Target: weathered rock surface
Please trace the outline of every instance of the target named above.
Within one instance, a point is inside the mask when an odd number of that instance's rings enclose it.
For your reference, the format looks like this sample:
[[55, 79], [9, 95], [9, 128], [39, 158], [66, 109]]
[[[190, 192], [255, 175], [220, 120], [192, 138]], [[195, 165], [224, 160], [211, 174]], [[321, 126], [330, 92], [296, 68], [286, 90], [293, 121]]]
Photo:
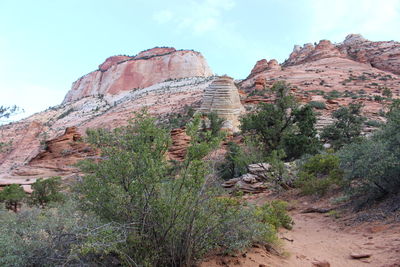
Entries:
[[357, 34], [349, 34], [342, 43], [334, 44], [327, 40], [322, 40], [315, 47], [311, 44], [305, 44], [303, 47], [295, 46], [293, 51], [287, 60], [282, 64], [285, 66], [292, 66], [330, 57], [338, 57], [351, 59], [361, 63], [367, 63], [376, 68], [396, 74], [400, 74], [400, 43], [392, 41], [374, 42], [368, 40]]
[[186, 133], [184, 128], [180, 128], [176, 129], [172, 129], [171, 133], [172, 144], [168, 152], [169, 159], [178, 161], [182, 161], [185, 157], [188, 145], [189, 145], [191, 139], [190, 138]]
[[72, 87], [66, 96], [63, 102], [64, 103], [80, 99], [83, 97], [99, 95], [104, 95], [107, 99], [111, 99], [115, 95], [140, 88], [144, 88], [171, 79], [179, 79], [189, 77], [207, 77], [212, 75], [212, 72], [203, 56], [198, 52], [187, 50], [176, 50], [173, 48], [155, 48], [141, 52], [136, 56], [116, 56], [108, 58], [105, 62], [100, 65], [98, 70], [92, 72], [80, 78], [73, 83]]
[[225, 119], [225, 123], [223, 127], [231, 130], [235, 132], [239, 130], [239, 118], [240, 114], [244, 112], [244, 108], [241, 103], [239, 93], [237, 88], [234, 83], [232, 78], [227, 76], [220, 76], [215, 79], [205, 91], [204, 94], [199, 112], [205, 113], [216, 112], [220, 117]]
[[[58, 175], [65, 177], [72, 177], [76, 172], [76, 168], [70, 165], [81, 158], [91, 156], [92, 151], [87, 151], [88, 155], [84, 153], [85, 147], [83, 143], [73, 141], [79, 139], [77, 135], [84, 135], [86, 128], [104, 128], [111, 129], [128, 124], [129, 119], [134, 116], [133, 112], [139, 112], [145, 107], [152, 116], [164, 117], [170, 113], [178, 113], [183, 112], [185, 106], [198, 106], [205, 90], [215, 77], [191, 77], [159, 83], [149, 87], [126, 93], [120, 96], [115, 105], [110, 105], [104, 98], [97, 96], [86, 97], [76, 101], [59, 105], [20, 121], [11, 124], [0, 126], [0, 142], [11, 143], [10, 147], [0, 154], [0, 179], [14, 180], [18, 183], [27, 179], [33, 179]], [[176, 131], [172, 134], [173, 144], [171, 151], [171, 158], [178, 160], [184, 155], [185, 151], [184, 143], [185, 143], [184, 131]], [[50, 150], [41, 150], [41, 146], [47, 146]], [[69, 129], [65, 134], [67, 127], [74, 127]]]

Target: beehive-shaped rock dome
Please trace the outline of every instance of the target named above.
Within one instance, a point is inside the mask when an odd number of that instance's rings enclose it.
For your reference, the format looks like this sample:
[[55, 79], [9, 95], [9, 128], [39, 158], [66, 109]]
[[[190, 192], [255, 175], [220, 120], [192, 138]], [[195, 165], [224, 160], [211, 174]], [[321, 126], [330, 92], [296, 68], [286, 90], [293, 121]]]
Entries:
[[202, 102], [199, 112], [206, 113], [214, 112], [218, 114], [222, 118], [226, 120], [223, 127], [231, 130], [235, 132], [239, 130], [239, 117], [242, 112], [244, 112], [244, 108], [240, 101], [240, 98], [238, 90], [235, 85], [232, 78], [228, 76], [220, 76], [215, 79], [205, 91]]

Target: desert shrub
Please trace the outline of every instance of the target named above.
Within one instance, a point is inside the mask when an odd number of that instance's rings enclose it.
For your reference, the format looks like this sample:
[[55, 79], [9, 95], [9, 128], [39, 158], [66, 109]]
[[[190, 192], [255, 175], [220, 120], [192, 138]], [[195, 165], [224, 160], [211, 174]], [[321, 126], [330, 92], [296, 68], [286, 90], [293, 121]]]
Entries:
[[[255, 242], [266, 242], [275, 238], [275, 232], [266, 224], [257, 219], [251, 206], [245, 207], [237, 200], [221, 197], [220, 189], [214, 186], [208, 163], [204, 158], [209, 152], [220, 144], [222, 136], [208, 131], [200, 135], [198, 131], [202, 129], [200, 116], [196, 115], [186, 128], [191, 139], [185, 160], [175, 170], [166, 160], [165, 154], [170, 143], [168, 131], [156, 127], [155, 120], [145, 115], [137, 114], [136, 119], [127, 126], [110, 132], [104, 131], [89, 131], [89, 139], [94, 144], [102, 147], [102, 162], [86, 161], [80, 165], [86, 175], [76, 189], [82, 197], [82, 208], [93, 212], [106, 222], [134, 225], [127, 233], [126, 247], [120, 250], [138, 265], [157, 266], [189, 266], [210, 250], [218, 248], [228, 251], [245, 248]], [[125, 257], [126, 265], [131, 262]]]
[[61, 114], [57, 117], [57, 120], [59, 120], [67, 116], [71, 113], [75, 111], [74, 108], [71, 108], [67, 110]]
[[203, 130], [207, 130], [208, 128], [211, 130], [211, 134], [212, 136], [216, 136], [219, 134], [222, 127], [225, 121], [224, 119], [220, 118], [216, 112], [212, 112], [204, 115], [208, 118], [208, 124], [210, 125], [207, 125], [206, 120], [203, 120]]
[[310, 195], [316, 194], [321, 196], [325, 194], [329, 189], [332, 185], [336, 185], [341, 186], [343, 181], [343, 171], [339, 168], [340, 162], [339, 157], [333, 154], [318, 154], [306, 160], [300, 168], [299, 176], [297, 180], [295, 180], [295, 186], [300, 188], [303, 194]]
[[22, 201], [25, 197], [25, 193], [21, 186], [16, 184], [12, 184], [12, 185], [7, 186], [1, 191], [0, 192], [0, 202], [4, 202], [7, 209], [16, 212], [21, 204]]
[[382, 124], [383, 123], [377, 120], [367, 120], [366, 122], [365, 120], [365, 125], [373, 127], [380, 127]]
[[318, 109], [326, 109], [326, 104], [324, 102], [316, 101], [310, 101], [308, 104], [312, 107]]
[[171, 113], [167, 115], [166, 121], [163, 125], [164, 127], [172, 129], [176, 128], [180, 128], [186, 125], [193, 116], [195, 112], [195, 111], [192, 106], [185, 105], [183, 109], [183, 112], [179, 113]]
[[324, 95], [324, 98], [327, 99], [333, 99], [338, 98], [342, 96], [342, 93], [336, 90], [331, 90], [333, 91], [330, 91]]
[[321, 133], [321, 139], [322, 139], [328, 142], [336, 149], [342, 146], [351, 142], [357, 138], [361, 135], [362, 125], [365, 119], [361, 115], [361, 110], [362, 106], [359, 104], [351, 104], [347, 107], [342, 107], [337, 110], [333, 112], [332, 116], [334, 117], [336, 121], [330, 125], [326, 126]]
[[380, 102], [384, 100], [384, 98], [383, 97], [379, 95], [375, 95], [374, 97], [374, 101]]
[[218, 167], [220, 177], [225, 180], [231, 178], [238, 177], [248, 172], [247, 166], [254, 163], [258, 163], [263, 162], [264, 158], [261, 152], [258, 148], [256, 144], [247, 139], [241, 146], [234, 142], [227, 142], [228, 150], [225, 156], [224, 160]]
[[393, 94], [392, 93], [391, 89], [390, 89], [386, 87], [383, 89], [382, 95], [387, 97], [390, 98], [391, 98]]
[[241, 129], [243, 133], [248, 134], [263, 144], [266, 156], [274, 150], [284, 149], [288, 159], [294, 159], [306, 153], [316, 153], [319, 147], [319, 143], [316, 137], [316, 131], [314, 126], [316, 121], [315, 114], [310, 106], [299, 106], [295, 98], [288, 93], [290, 89], [286, 83], [282, 82], [276, 82], [271, 89], [275, 96], [274, 103], [260, 103], [256, 112], [248, 114], [241, 118]]
[[0, 266], [91, 266], [118, 265], [118, 261], [116, 255], [119, 255], [120, 247], [125, 239], [124, 234], [120, 225], [105, 224], [100, 222], [93, 214], [84, 214], [78, 210], [74, 201], [68, 201], [60, 207], [48, 209], [32, 208], [23, 210], [17, 213], [11, 213], [0, 210], [0, 219], [2, 223], [0, 225]]
[[372, 137], [361, 142], [348, 145], [344, 147], [340, 151], [341, 165], [345, 172], [345, 179], [351, 184], [350, 193], [360, 196], [367, 199], [378, 199], [400, 191], [400, 167], [399, 163], [400, 159], [400, 109], [393, 106], [387, 116], [388, 119], [386, 124], [382, 126], [381, 130], [374, 133]]
[[30, 197], [30, 203], [34, 205], [38, 205], [43, 207], [51, 202], [58, 202], [63, 200], [63, 196], [60, 192], [61, 182], [61, 177], [53, 177], [46, 179], [38, 179], [32, 186], [33, 191]]
[[288, 229], [292, 229], [294, 222], [287, 212], [288, 203], [284, 201], [280, 200], [274, 200], [265, 204], [256, 208], [256, 216], [258, 216], [262, 222], [266, 223], [272, 226], [276, 231], [281, 227]]

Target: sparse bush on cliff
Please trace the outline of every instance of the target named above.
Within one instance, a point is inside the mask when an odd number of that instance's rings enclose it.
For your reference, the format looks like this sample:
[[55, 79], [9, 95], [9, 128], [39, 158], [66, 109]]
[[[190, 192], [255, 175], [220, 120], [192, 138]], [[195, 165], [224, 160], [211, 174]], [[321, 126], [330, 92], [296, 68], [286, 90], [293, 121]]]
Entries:
[[336, 120], [333, 124], [326, 126], [321, 133], [321, 138], [332, 145], [336, 149], [340, 148], [345, 144], [349, 144], [361, 135], [362, 126], [365, 118], [361, 116], [361, 110], [362, 106], [359, 104], [355, 104], [351, 103], [348, 107], [342, 107], [332, 113], [332, 115]]
[[315, 128], [316, 118], [315, 114], [309, 105], [300, 107], [295, 98], [288, 93], [290, 89], [286, 83], [282, 82], [278, 82], [273, 85], [271, 89], [275, 94], [275, 99], [274, 103], [261, 103], [255, 113], [248, 114], [241, 118], [241, 129], [244, 134], [249, 134], [264, 145], [264, 150], [267, 155], [275, 150], [284, 149], [288, 160], [295, 159], [304, 154], [312, 154], [317, 153], [320, 146], [318, 139], [316, 137], [316, 132]]
[[324, 102], [316, 101], [310, 101], [308, 104], [312, 107], [318, 109], [326, 109], [326, 104]]

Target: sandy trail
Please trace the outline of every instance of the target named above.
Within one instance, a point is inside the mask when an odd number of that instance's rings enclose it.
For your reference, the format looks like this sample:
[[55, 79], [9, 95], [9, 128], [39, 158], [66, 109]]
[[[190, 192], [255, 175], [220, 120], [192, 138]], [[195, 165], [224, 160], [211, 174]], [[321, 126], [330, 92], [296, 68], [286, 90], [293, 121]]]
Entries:
[[[261, 248], [253, 248], [247, 253], [233, 257], [212, 257], [201, 264], [202, 267], [226, 266], [261, 267], [286, 267], [319, 266], [312, 263], [316, 261], [328, 261], [331, 267], [348, 267], [359, 266], [400, 267], [400, 224], [366, 223], [354, 227], [350, 226], [345, 226], [346, 218], [336, 219], [326, 214], [312, 213], [300, 213], [306, 207], [298, 207], [290, 213], [295, 223], [292, 230], [281, 230], [279, 234], [283, 244], [282, 248], [287, 256], [284, 257], [272, 255]], [[364, 259], [353, 259], [349, 256], [352, 252], [361, 253], [370, 253], [371, 257]]]
[[[317, 261], [328, 261], [332, 267], [359, 266], [400, 266], [400, 229], [399, 225], [387, 225], [375, 223], [364, 224], [356, 227], [341, 227], [332, 217], [321, 214], [303, 214], [298, 212], [291, 215], [296, 223], [292, 231], [281, 231], [280, 236], [294, 241], [292, 242], [285, 240], [284, 249], [291, 255], [279, 266], [312, 266], [312, 262]], [[352, 252], [372, 254], [370, 258], [362, 260], [356, 260], [349, 257]]]

